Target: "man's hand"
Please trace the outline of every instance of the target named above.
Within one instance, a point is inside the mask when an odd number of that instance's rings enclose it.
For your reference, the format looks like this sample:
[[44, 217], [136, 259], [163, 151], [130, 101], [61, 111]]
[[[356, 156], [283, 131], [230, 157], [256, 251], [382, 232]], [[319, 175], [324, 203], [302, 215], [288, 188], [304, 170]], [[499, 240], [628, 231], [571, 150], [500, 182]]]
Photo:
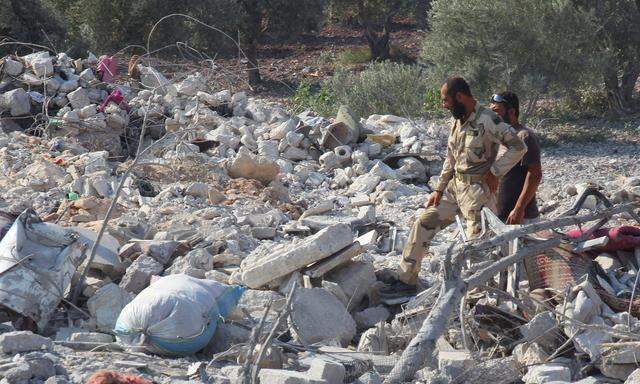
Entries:
[[434, 191], [429, 197], [427, 202], [426, 205], [427, 208], [433, 206], [438, 206], [442, 197], [442, 192], [438, 191]]
[[487, 171], [487, 172], [484, 176], [483, 180], [488, 186], [491, 193], [496, 193], [498, 188], [499, 180], [491, 171]]
[[506, 224], [511, 225], [522, 224], [524, 220], [524, 209], [516, 207], [510, 212], [510, 213], [508, 217], [507, 216]]

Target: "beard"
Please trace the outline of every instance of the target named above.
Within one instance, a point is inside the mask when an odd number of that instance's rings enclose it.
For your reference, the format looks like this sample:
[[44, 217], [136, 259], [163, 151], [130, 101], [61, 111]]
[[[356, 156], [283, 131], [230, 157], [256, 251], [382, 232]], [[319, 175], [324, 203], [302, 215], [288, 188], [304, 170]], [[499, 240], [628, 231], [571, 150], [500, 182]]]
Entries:
[[458, 120], [462, 120], [463, 119], [466, 112], [465, 105], [460, 102], [454, 99], [454, 103], [452, 108], [450, 111], [453, 117]]

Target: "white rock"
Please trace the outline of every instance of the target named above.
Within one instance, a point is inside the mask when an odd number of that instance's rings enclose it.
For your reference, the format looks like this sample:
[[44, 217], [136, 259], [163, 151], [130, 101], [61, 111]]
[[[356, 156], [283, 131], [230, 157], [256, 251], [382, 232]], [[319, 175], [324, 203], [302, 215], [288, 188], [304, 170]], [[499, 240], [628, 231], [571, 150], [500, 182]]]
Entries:
[[5, 108], [10, 109], [11, 116], [20, 116], [29, 114], [31, 108], [29, 95], [21, 88], [16, 89], [12, 90], [5, 93], [0, 97], [0, 106]]
[[528, 368], [528, 373], [521, 379], [527, 384], [541, 384], [555, 382], [571, 382], [571, 372], [569, 368], [561, 364], [549, 363], [548, 364], [536, 365]]
[[21, 74], [23, 70], [24, 66], [23, 65], [20, 61], [14, 60], [10, 57], [6, 57], [5, 59], [4, 57], [4, 63], [3, 70], [6, 75], [13, 76], [17, 76]]
[[84, 88], [77, 88], [76, 90], [67, 94], [67, 97], [73, 109], [79, 109], [83, 108], [87, 106], [91, 103], [88, 94]]
[[13, 331], [0, 334], [0, 352], [7, 354], [11, 354], [34, 351], [45, 349], [48, 350], [52, 349], [53, 344], [51, 339], [33, 333], [29, 331]]
[[293, 328], [297, 337], [307, 344], [336, 340], [346, 346], [356, 334], [356, 325], [353, 319], [349, 314], [343, 304], [332, 294], [321, 288], [304, 288], [297, 290], [292, 303], [292, 310], [290, 318], [295, 327]]
[[95, 295], [88, 300], [87, 306], [92, 317], [95, 318], [98, 329], [105, 332], [112, 332], [115, 326], [118, 317], [122, 309], [132, 300], [134, 296], [117, 285], [112, 282], [98, 289]]

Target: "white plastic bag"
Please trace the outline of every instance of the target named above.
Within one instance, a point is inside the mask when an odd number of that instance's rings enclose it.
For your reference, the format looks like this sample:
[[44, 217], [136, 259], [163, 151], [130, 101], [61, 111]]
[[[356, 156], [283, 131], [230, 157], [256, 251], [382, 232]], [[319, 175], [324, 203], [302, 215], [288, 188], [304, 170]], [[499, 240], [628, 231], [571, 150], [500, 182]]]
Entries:
[[206, 346], [214, 334], [219, 318], [227, 316], [236, 306], [240, 297], [244, 291], [243, 287], [226, 285], [210, 280], [197, 279], [184, 274], [175, 274], [160, 278], [145, 289], [121, 311], [114, 330], [120, 343], [131, 349], [166, 355], [186, 355], [194, 353]]

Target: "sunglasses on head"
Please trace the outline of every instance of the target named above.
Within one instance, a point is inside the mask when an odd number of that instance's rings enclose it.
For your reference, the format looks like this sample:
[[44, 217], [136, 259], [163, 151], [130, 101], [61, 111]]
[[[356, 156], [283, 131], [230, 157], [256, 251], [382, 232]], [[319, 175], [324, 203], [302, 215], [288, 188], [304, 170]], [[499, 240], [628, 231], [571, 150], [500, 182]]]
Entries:
[[491, 102], [498, 103], [502, 103], [510, 107], [511, 105], [505, 98], [498, 94], [494, 94], [491, 98]]

